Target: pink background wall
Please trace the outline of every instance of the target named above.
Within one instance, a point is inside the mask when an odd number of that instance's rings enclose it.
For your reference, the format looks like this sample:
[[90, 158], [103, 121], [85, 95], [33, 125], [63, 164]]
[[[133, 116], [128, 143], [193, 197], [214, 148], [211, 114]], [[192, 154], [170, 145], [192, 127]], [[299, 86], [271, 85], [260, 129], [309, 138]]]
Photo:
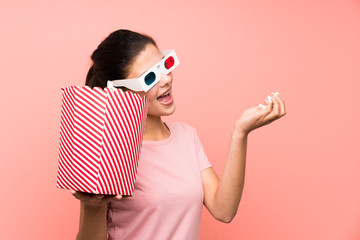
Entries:
[[360, 87], [360, 2], [355, 0], [311, 1], [264, 0], [240, 1], [135, 1], [63, 1], [14, 1], [0, 4], [1, 53], [0, 57], [1, 99], [0, 182], [1, 186], [0, 209], [0, 239], [74, 239], [77, 232], [79, 216], [79, 203], [68, 191], [55, 188], [56, 179], [61, 97], [60, 86], [82, 85], [90, 64], [89, 56], [103, 38], [116, 29], [125, 28], [150, 34], [157, 40], [161, 49], [175, 48], [183, 64], [175, 70], [174, 93], [178, 111], [166, 121], [184, 121], [196, 127], [208, 156], [218, 174], [222, 172], [231, 130], [234, 122], [246, 108], [259, 104], [273, 90], [279, 91], [287, 106], [287, 115], [282, 119], [251, 134], [249, 141], [245, 188], [236, 219], [228, 225], [218, 222], [204, 209], [200, 239], [291, 240], [351, 240], [360, 239], [360, 187], [359, 128], [360, 116], [358, 94]]

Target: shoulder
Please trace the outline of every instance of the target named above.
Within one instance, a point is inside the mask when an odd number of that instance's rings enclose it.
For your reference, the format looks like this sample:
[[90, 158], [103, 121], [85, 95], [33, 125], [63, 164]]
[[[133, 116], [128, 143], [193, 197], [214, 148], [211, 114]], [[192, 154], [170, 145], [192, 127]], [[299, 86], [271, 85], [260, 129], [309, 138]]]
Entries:
[[180, 133], [185, 134], [193, 135], [196, 134], [196, 129], [192, 126], [188, 124], [181, 122], [173, 122], [169, 123], [166, 123], [170, 129], [172, 131]]
[[195, 131], [195, 128], [192, 126], [186, 123], [180, 122], [172, 122], [170, 123], [166, 123], [169, 127], [170, 128], [183, 130], [190, 131]]

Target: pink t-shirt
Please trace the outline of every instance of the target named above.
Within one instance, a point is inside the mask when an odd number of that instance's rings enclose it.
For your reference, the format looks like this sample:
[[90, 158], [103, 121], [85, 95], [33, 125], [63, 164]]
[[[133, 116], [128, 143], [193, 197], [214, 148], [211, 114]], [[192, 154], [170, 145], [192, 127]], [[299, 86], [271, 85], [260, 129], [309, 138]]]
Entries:
[[202, 146], [194, 128], [183, 123], [167, 123], [171, 133], [169, 138], [159, 141], [143, 141], [134, 193], [132, 197], [122, 199], [113, 201], [109, 206], [108, 215], [108, 232], [110, 240], [148, 240], [165, 240], [169, 239], [190, 240], [198, 239], [199, 237], [201, 214], [204, 195], [200, 173], [203, 170], [211, 166], [205, 154]]

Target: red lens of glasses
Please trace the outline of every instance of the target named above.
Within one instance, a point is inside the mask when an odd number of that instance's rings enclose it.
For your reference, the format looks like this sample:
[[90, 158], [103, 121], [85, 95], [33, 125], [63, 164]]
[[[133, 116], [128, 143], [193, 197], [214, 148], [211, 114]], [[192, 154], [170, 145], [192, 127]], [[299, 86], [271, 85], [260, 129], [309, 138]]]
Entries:
[[173, 57], [171, 56], [169, 57], [165, 60], [164, 65], [166, 69], [169, 69], [174, 66], [175, 61]]

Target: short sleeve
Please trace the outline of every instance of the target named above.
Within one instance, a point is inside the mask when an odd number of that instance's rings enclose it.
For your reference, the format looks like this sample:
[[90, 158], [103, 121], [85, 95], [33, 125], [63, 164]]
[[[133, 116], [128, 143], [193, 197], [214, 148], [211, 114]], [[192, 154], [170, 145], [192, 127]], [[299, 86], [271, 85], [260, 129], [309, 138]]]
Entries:
[[206, 155], [200, 140], [197, 134], [195, 128], [194, 131], [194, 140], [196, 153], [199, 167], [200, 172], [203, 170], [212, 166], [208, 160], [208, 159]]

